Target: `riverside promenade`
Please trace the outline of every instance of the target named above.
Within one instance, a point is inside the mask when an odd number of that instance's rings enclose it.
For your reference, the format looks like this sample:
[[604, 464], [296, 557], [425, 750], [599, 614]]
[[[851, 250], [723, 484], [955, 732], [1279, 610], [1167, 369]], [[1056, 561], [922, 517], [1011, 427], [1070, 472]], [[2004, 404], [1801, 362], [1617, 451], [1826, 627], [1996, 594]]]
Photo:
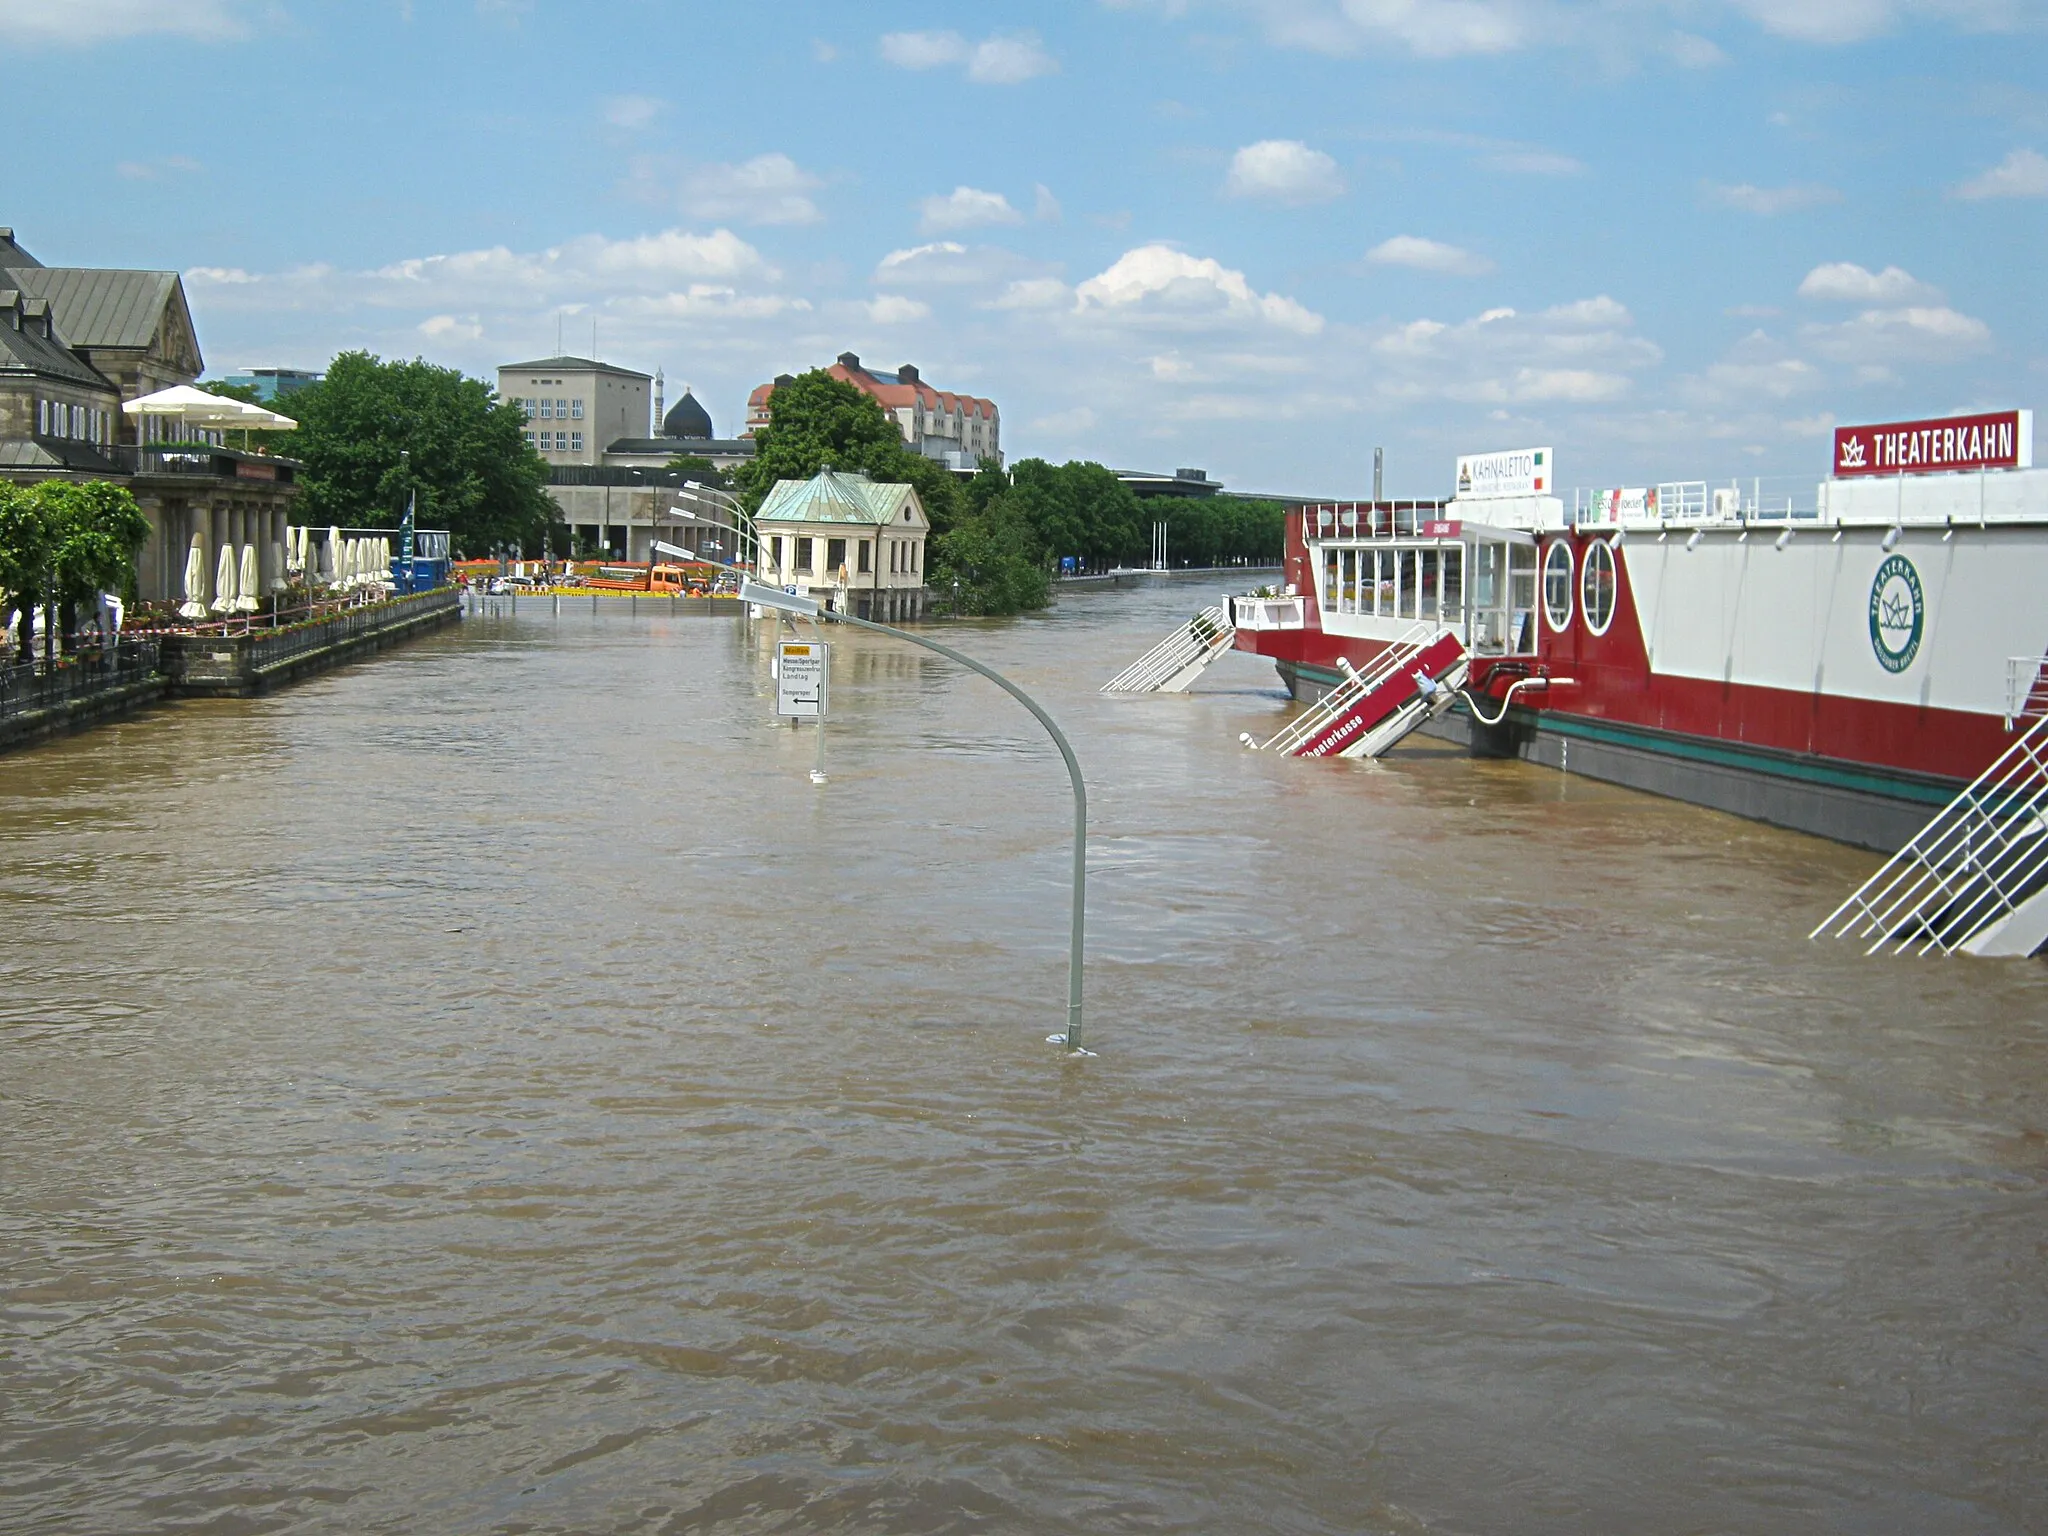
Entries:
[[166, 700], [251, 696], [379, 651], [461, 620], [462, 596], [455, 588], [443, 588], [339, 612], [314, 621], [281, 628], [162, 633], [122, 639], [112, 653], [92, 651], [62, 660], [54, 667], [24, 664], [0, 668], [0, 753], [119, 719]]

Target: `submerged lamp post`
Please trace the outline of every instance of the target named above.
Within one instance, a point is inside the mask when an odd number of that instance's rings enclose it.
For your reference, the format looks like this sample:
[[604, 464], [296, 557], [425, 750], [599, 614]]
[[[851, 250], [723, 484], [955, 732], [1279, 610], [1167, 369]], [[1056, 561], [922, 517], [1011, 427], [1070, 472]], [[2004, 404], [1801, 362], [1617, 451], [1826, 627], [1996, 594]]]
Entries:
[[1094, 1055], [1082, 1047], [1082, 1015], [1085, 905], [1086, 793], [1080, 767], [1067, 738], [1049, 714], [1021, 688], [985, 664], [937, 642], [905, 630], [825, 609], [816, 601], [742, 579], [740, 599], [776, 611], [808, 617], [815, 622], [837, 622], [891, 636], [935, 652], [989, 679], [1019, 701], [1046, 729], [1060, 753], [1069, 772], [1075, 803], [1067, 1028], [1064, 1033], [1048, 1036], [1048, 1043], [1064, 1045], [1076, 1056]]

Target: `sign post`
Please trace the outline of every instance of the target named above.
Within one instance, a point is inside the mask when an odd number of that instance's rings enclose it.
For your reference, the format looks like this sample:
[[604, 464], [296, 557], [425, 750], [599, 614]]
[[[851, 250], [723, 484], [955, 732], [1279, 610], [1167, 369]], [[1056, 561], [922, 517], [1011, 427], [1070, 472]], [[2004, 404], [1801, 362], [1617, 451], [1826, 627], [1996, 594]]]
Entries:
[[[817, 602], [743, 579], [739, 598], [782, 613], [801, 614], [819, 622], [838, 622], [886, 634], [935, 652], [988, 678], [1024, 705], [1049, 733], [1069, 772], [1075, 806], [1071, 912], [1068, 1017], [1066, 1031], [1048, 1037], [1048, 1042], [1065, 1046], [1071, 1056], [1091, 1056], [1081, 1044], [1085, 910], [1086, 831], [1086, 791], [1078, 761], [1063, 732], [1044, 709], [1021, 688], [985, 664], [923, 636], [847, 614], [823, 610]], [[789, 665], [785, 649], [781, 666]]]
[[815, 720], [818, 730], [818, 758], [810, 776], [813, 784], [824, 785], [824, 727], [828, 709], [829, 667], [829, 644], [821, 641], [807, 642], [787, 639], [779, 641], [775, 672], [777, 687], [777, 714], [794, 722], [804, 719]]

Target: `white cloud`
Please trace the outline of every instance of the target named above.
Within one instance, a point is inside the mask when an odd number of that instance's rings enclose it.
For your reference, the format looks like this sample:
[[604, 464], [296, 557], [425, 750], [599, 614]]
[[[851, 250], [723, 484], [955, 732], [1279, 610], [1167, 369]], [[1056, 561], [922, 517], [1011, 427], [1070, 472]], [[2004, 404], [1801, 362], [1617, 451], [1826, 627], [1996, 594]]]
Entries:
[[159, 180], [169, 176], [195, 174], [203, 169], [202, 163], [183, 155], [173, 155], [155, 159], [136, 161], [122, 161], [116, 165], [116, 173], [124, 179], [139, 180]]
[[1735, 0], [1736, 7], [1770, 32], [1802, 41], [1823, 44], [1840, 44], [1863, 40], [1889, 30], [1894, 24], [1898, 7], [1890, 0]]
[[1580, 175], [1586, 171], [1585, 165], [1574, 157], [1547, 149], [1509, 147], [1481, 155], [1477, 163], [1483, 168], [1507, 174], [1559, 177]]
[[1346, 187], [1335, 159], [1296, 140], [1265, 140], [1240, 148], [1233, 157], [1224, 187], [1226, 195], [1298, 205], [1332, 200], [1342, 195]]
[[437, 314], [420, 323], [417, 329], [428, 338], [436, 340], [451, 339], [469, 341], [480, 339], [484, 331], [474, 315], [462, 319], [449, 314]]
[[606, 122], [613, 127], [627, 131], [642, 130], [652, 125], [666, 108], [666, 102], [650, 96], [629, 94], [610, 97], [603, 103], [603, 114]]
[[1507, 52], [1532, 40], [1524, 6], [1515, 0], [1252, 0], [1251, 6], [1263, 19], [1269, 39], [1279, 45], [1341, 56], [1359, 53], [1378, 43], [1393, 42], [1420, 56], [1439, 58]]
[[1323, 329], [1323, 319], [1287, 296], [1254, 292], [1244, 275], [1209, 258], [1196, 258], [1166, 245], [1152, 244], [1128, 251], [1105, 271], [1076, 288], [1075, 312], [1180, 323], [1252, 322], [1303, 335], [1314, 335]]
[[988, 288], [1017, 280], [1034, 265], [1012, 251], [994, 246], [969, 247], [957, 241], [941, 240], [889, 252], [878, 264], [872, 277], [877, 285], [891, 287], [913, 286], [917, 287]]
[[694, 217], [714, 221], [729, 221], [758, 225], [792, 225], [818, 222], [823, 216], [810, 195], [824, 184], [821, 179], [801, 169], [789, 156], [778, 152], [763, 154], [738, 164], [709, 164], [693, 167], [682, 176], [676, 199], [681, 209]]
[[1677, 30], [1667, 39], [1663, 50], [1666, 56], [1683, 68], [1696, 69], [1716, 67], [1727, 62], [1727, 54], [1710, 39], [1691, 33]]
[[1837, 262], [1814, 267], [1799, 284], [1799, 297], [1814, 300], [1870, 304], [1896, 304], [1917, 300], [1940, 299], [1939, 291], [1896, 266], [1888, 266], [1880, 272], [1873, 272], [1855, 263]]
[[2048, 197], [2048, 158], [2030, 148], [2014, 149], [1998, 166], [1966, 181], [1955, 189], [1955, 196], [1968, 200]]
[[1043, 310], [1068, 308], [1073, 300], [1073, 295], [1067, 284], [1055, 278], [1033, 278], [1012, 281], [990, 307], [1005, 310]]
[[1034, 188], [1034, 217], [1041, 222], [1060, 222], [1063, 217], [1063, 211], [1058, 200], [1045, 184], [1039, 183]]
[[984, 84], [1014, 84], [1058, 71], [1058, 63], [1043, 47], [1036, 33], [1027, 32], [970, 42], [957, 31], [913, 31], [885, 34], [879, 45], [884, 60], [902, 69], [921, 70], [962, 66], [968, 79]]
[[1001, 193], [985, 191], [962, 185], [955, 188], [951, 194], [930, 196], [919, 202], [921, 233], [933, 233], [995, 225], [1012, 225], [1024, 222], [1024, 217]]
[[928, 304], [901, 295], [883, 294], [866, 304], [864, 308], [870, 321], [880, 324], [901, 324], [928, 318], [932, 312]]
[[1456, 325], [1425, 319], [1391, 327], [1372, 343], [1373, 387], [1384, 397], [1400, 402], [1439, 399], [1490, 405], [1592, 404], [1614, 402], [1632, 393], [1636, 374], [1662, 360], [1661, 350], [1637, 333], [1627, 307], [1604, 295], [1524, 315], [1509, 307], [1494, 307]]
[[23, 44], [88, 45], [147, 35], [173, 35], [214, 42], [247, 36], [246, 6], [230, 0], [43, 0], [0, 0], [0, 39]]
[[1494, 263], [1488, 258], [1452, 245], [1420, 237], [1400, 235], [1382, 242], [1367, 253], [1367, 260], [1376, 264], [1400, 266], [1428, 272], [1458, 276], [1481, 276], [1494, 270]]
[[1801, 339], [1813, 350], [1834, 360], [1888, 370], [1899, 363], [1948, 364], [1987, 350], [1993, 337], [1986, 323], [1940, 304], [1864, 310], [1849, 321], [1833, 325], [1813, 324], [1801, 328]]
[[1766, 188], [1744, 183], [1729, 185], [1707, 182], [1702, 185], [1703, 195], [1708, 204], [1765, 217], [1842, 201], [1842, 193], [1825, 185], [1808, 184]]

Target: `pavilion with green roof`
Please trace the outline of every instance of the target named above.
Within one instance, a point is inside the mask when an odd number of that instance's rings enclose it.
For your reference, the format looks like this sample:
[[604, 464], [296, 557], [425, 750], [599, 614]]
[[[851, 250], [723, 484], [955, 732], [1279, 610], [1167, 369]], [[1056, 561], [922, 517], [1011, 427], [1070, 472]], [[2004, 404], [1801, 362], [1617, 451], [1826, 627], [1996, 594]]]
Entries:
[[912, 485], [879, 483], [858, 472], [826, 469], [809, 480], [779, 480], [754, 516], [761, 540], [761, 579], [817, 598], [831, 609], [880, 622], [921, 616], [925, 605], [925, 546], [930, 530], [928, 517]]

